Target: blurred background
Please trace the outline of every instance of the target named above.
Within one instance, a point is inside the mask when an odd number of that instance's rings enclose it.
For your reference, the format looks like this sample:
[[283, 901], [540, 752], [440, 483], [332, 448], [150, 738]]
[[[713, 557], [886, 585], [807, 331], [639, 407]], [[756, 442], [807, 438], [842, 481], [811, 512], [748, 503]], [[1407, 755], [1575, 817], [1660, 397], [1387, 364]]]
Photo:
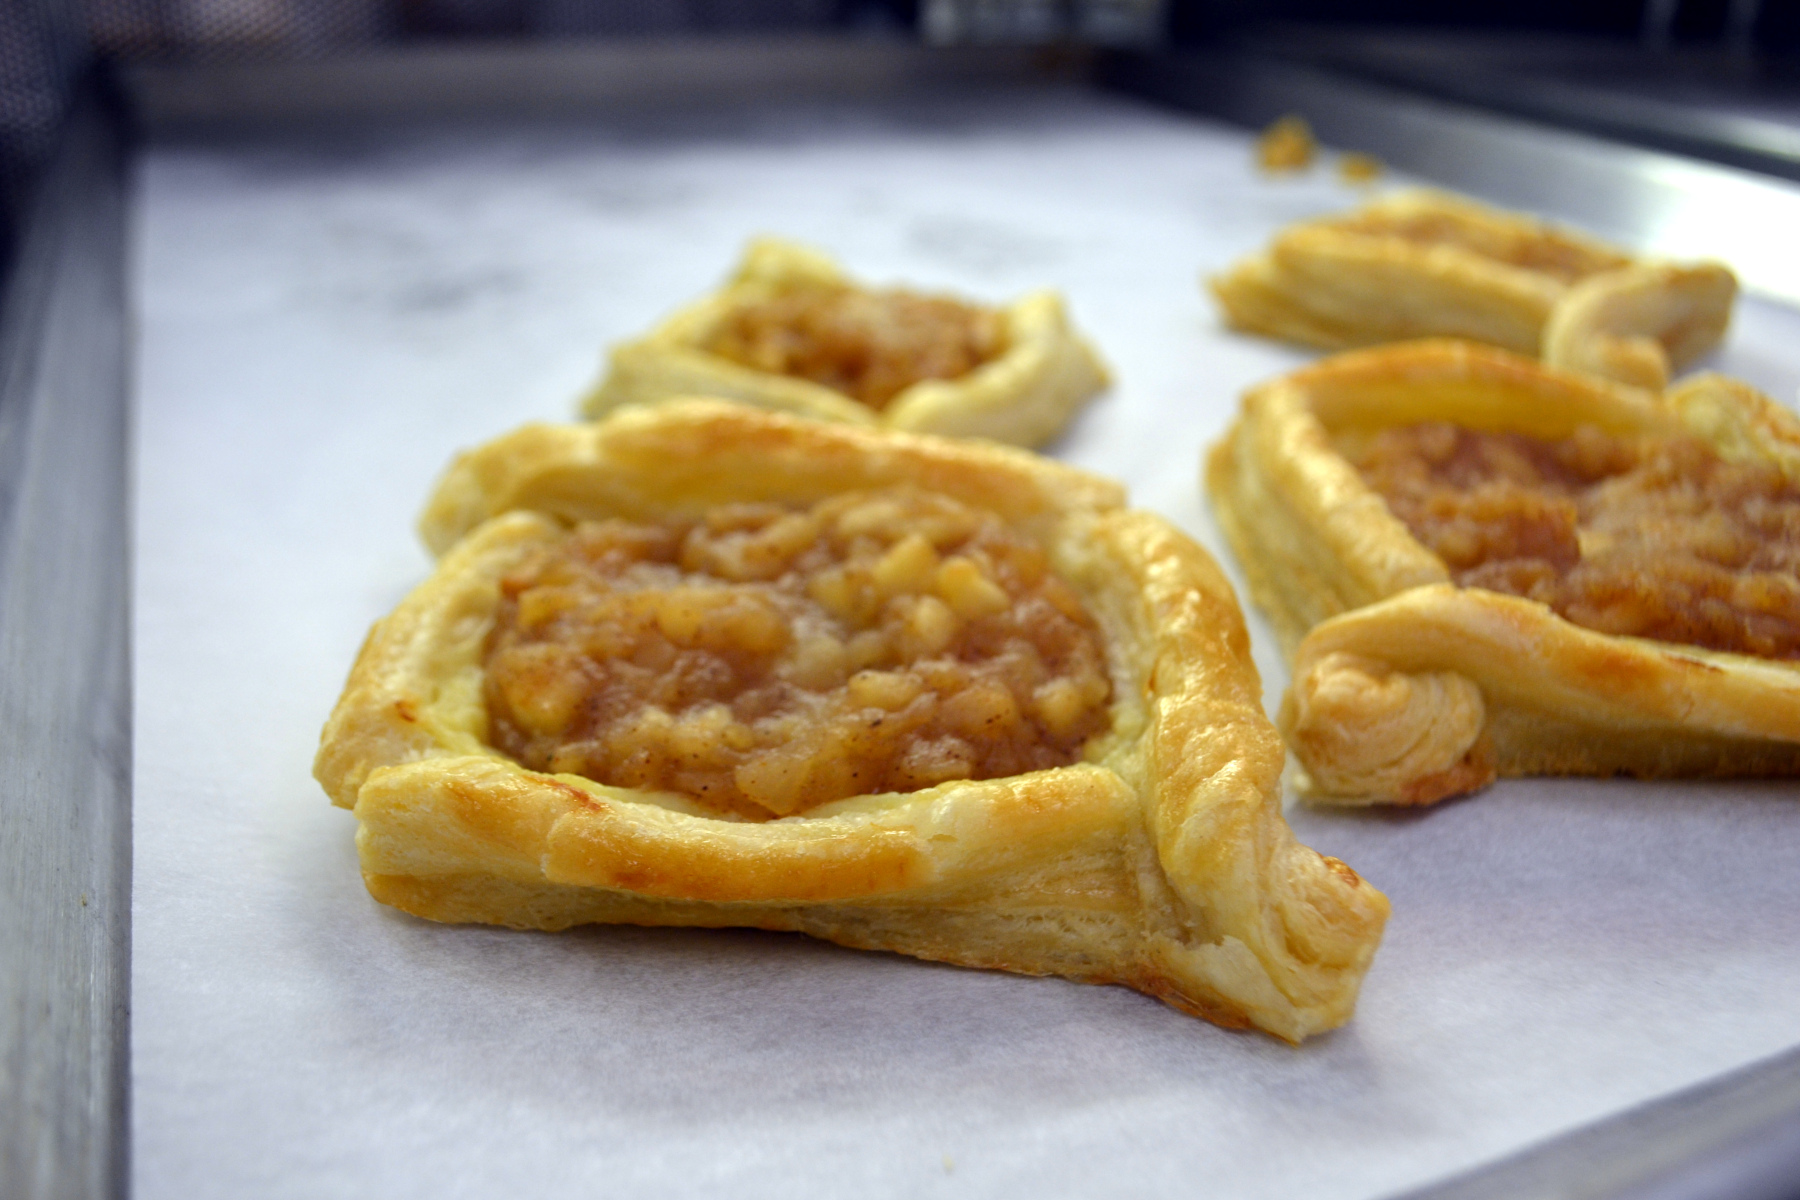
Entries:
[[0, 0], [0, 270], [10, 255], [24, 208], [79, 83], [131, 64], [246, 62], [429, 50], [433, 46], [604, 39], [841, 37], [913, 40], [932, 45], [1025, 44], [1173, 55], [1206, 50], [1274, 55], [1443, 96], [1800, 178], [1800, 0], [1218, 0]]

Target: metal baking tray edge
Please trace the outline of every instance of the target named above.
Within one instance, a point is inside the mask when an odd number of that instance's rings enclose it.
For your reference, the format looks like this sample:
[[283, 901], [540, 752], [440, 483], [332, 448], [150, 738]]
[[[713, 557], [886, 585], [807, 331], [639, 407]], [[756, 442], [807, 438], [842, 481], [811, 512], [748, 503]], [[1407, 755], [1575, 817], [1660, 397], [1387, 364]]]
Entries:
[[0, 1192], [21, 1199], [123, 1196], [128, 1188], [128, 1139], [131, 732], [128, 337], [125, 294], [125, 147], [120, 116], [92, 89], [79, 103], [38, 192], [0, 312], [0, 1114]]

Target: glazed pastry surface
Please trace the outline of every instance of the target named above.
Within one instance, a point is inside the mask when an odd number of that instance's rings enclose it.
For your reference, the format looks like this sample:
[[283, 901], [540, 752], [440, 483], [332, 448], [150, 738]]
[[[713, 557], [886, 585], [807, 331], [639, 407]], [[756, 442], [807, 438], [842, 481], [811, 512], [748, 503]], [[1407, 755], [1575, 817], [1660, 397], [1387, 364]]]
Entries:
[[[633, 409], [594, 425], [526, 428], [461, 457], [445, 476], [421, 523], [427, 542], [443, 555], [437, 572], [373, 630], [323, 736], [315, 773], [335, 802], [356, 811], [364, 876], [375, 897], [429, 919], [557, 929], [587, 921], [793, 929], [843, 943], [967, 965], [1130, 985], [1199, 1016], [1296, 1040], [1347, 1021], [1385, 920], [1387, 901], [1348, 867], [1296, 843], [1280, 812], [1281, 740], [1264, 716], [1240, 612], [1216, 564], [1164, 520], [1126, 508], [1116, 484], [995, 444], [893, 434], [704, 400]], [[847, 494], [882, 495], [897, 487], [977, 511], [1037, 553], [1092, 625], [1107, 673], [1103, 718], [1068, 765], [827, 800], [780, 819], [747, 819], [694, 792], [629, 788], [575, 774], [534, 771], [494, 747], [485, 664], [510, 577], [593, 521], [660, 525], [703, 522], [726, 506], [775, 505], [799, 515]]]
[[[1776, 526], [1792, 522], [1781, 501], [1800, 485], [1800, 420], [1742, 383], [1701, 375], [1661, 397], [1467, 343], [1437, 340], [1342, 355], [1252, 390], [1236, 423], [1208, 458], [1207, 485], [1222, 526], [1294, 664], [1280, 723], [1306, 774], [1302, 785], [1314, 798], [1333, 803], [1427, 803], [1477, 788], [1499, 776], [1532, 774], [1767, 775], [1800, 773], [1800, 667], [1785, 653], [1781, 622], [1795, 600]], [[1621, 579], [1562, 606], [1589, 627], [1558, 614], [1556, 588], [1481, 587], [1485, 537], [1510, 546], [1499, 561], [1560, 586], [1586, 561], [1604, 578], [1610, 555], [1644, 554], [1655, 547], [1633, 531], [1580, 530], [1576, 512], [1554, 513], [1555, 497], [1518, 504], [1497, 492], [1413, 496], [1400, 510], [1418, 521], [1415, 500], [1446, 523], [1431, 550], [1351, 461], [1394, 437], [1434, 427], [1508, 446], [1562, 446], [1575, 467], [1604, 474], [1617, 447], [1677, 447], [1676, 454], [1707, 455], [1713, 475], [1751, 482], [1747, 512], [1769, 524], [1771, 543], [1749, 554], [1714, 498], [1682, 481], [1657, 515], [1627, 518], [1649, 528], [1675, 513], [1685, 523], [1654, 570], [1640, 560]], [[1707, 582], [1691, 612], [1667, 600], [1703, 567]], [[1476, 536], [1454, 522], [1494, 504], [1505, 519]], [[1577, 611], [1596, 596], [1615, 605], [1612, 617]], [[1713, 602], [1737, 590], [1737, 615]], [[1572, 542], [1551, 535], [1566, 515]], [[1615, 463], [1627, 489], [1643, 481]], [[1719, 560], [1747, 573], [1721, 577]], [[1729, 631], [1708, 649], [1708, 629]]]
[[1232, 328], [1332, 350], [1441, 335], [1469, 338], [1541, 358], [1548, 363], [1660, 391], [1671, 376], [1717, 346], [1725, 333], [1736, 291], [1735, 276], [1719, 263], [1675, 264], [1639, 260], [1591, 238], [1448, 194], [1418, 190], [1396, 193], [1349, 213], [1296, 224], [1279, 233], [1270, 247], [1208, 282]]
[[1078, 409], [1108, 385], [1107, 371], [1095, 352], [1071, 327], [1059, 296], [1037, 291], [1001, 309], [989, 309], [946, 298], [866, 289], [849, 280], [832, 260], [815, 251], [771, 238], [752, 242], [736, 272], [721, 290], [674, 314], [645, 337], [613, 348], [606, 375], [583, 400], [583, 413], [593, 419], [622, 406], [704, 395], [817, 418], [905, 431], [985, 438], [1023, 446], [1038, 446], [1060, 432]]

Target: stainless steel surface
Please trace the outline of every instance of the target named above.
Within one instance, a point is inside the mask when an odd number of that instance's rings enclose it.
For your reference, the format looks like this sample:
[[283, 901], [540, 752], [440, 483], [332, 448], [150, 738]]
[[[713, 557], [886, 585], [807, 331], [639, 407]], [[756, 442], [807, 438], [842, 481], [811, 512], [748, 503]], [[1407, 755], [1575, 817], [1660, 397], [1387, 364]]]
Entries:
[[1093, 44], [1151, 46], [1161, 42], [1167, 22], [1167, 0], [925, 0], [919, 11], [918, 25], [925, 38], [939, 44], [974, 43], [1043, 44], [1075, 40]]
[[1800, 1195], [1800, 1051], [1795, 1051], [1559, 1138], [1453, 1180], [1407, 1193], [1397, 1200], [1791, 1200]]
[[122, 148], [111, 119], [93, 103], [77, 112], [33, 214], [0, 327], [0, 1015], [0, 1190], [18, 1200], [122, 1195], [125, 1191], [131, 760], [128, 634], [127, 422], [124, 350]]
[[1114, 85], [1152, 98], [1256, 127], [1292, 111], [1304, 115], [1326, 144], [1370, 152], [1419, 177], [1496, 202], [1567, 221], [1637, 249], [1674, 257], [1717, 257], [1731, 264], [1749, 289], [1800, 304], [1800, 240], [1790, 236], [1800, 212], [1800, 185], [1732, 168], [1546, 127], [1292, 63], [1194, 53], [1158, 56], [1118, 54], [1102, 60], [1102, 77]]
[[1085, 63], [1083, 56], [1009, 46], [929, 48], [901, 40], [787, 37], [722, 40], [585, 42], [571, 40], [549, 44], [440, 44], [311, 60], [137, 66], [125, 76], [138, 118], [153, 136], [236, 127], [258, 130], [323, 122], [463, 119], [570, 113], [605, 109], [718, 105], [748, 96], [758, 101], [824, 95], [884, 95], [909, 87], [945, 87], [1068, 73]]
[[1645, 45], [1653, 49], [1662, 50], [1667, 48], [1672, 40], [1673, 25], [1681, 7], [1681, 0], [1646, 0], [1640, 35]]
[[1760, 20], [1764, 6], [1762, 0], [1729, 0], [1723, 40], [1735, 53], [1749, 53], [1754, 45], [1755, 32]]
[[1251, 52], [1319, 67], [1486, 109], [1790, 179], [1800, 179], [1800, 81], [1790, 60], [1756, 58], [1739, 49], [1709, 45], [1654, 52], [1615, 39], [1548, 35], [1346, 30], [1300, 26], [1281, 29], [1246, 44]]

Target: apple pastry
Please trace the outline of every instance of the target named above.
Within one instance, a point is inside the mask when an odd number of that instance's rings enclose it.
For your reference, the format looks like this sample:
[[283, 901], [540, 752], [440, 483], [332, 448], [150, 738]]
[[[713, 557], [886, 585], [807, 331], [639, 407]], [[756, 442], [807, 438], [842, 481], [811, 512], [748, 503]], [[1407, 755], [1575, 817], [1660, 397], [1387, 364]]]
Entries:
[[1124, 507], [1118, 485], [1015, 449], [806, 420], [713, 401], [691, 400], [630, 410], [593, 425], [527, 427], [460, 458], [425, 512], [425, 540], [443, 555], [435, 574], [372, 630], [322, 738], [315, 773], [335, 802], [355, 811], [363, 876], [375, 898], [425, 918], [552, 930], [592, 922], [777, 929], [958, 964], [1130, 985], [1190, 1013], [1296, 1040], [1346, 1021], [1386, 920], [1387, 900], [1346, 865], [1297, 844], [1280, 811], [1281, 739], [1264, 715], [1240, 611], [1215, 563], [1162, 519]]
[[1326, 349], [1342, 349], [1437, 335], [1467, 337], [1536, 357], [1554, 366], [1586, 371], [1652, 390], [1719, 344], [1728, 324], [1737, 284], [1729, 269], [1717, 263], [1676, 264], [1639, 259], [1582, 235], [1444, 193], [1416, 190], [1394, 194], [1342, 215], [1299, 223], [1280, 232], [1269, 249], [1208, 282], [1232, 328]]
[[1108, 384], [1101, 360], [1069, 324], [1061, 300], [1052, 292], [1035, 292], [1000, 310], [899, 289], [875, 290], [853, 283], [824, 255], [780, 240], [753, 241], [735, 274], [722, 290], [671, 316], [646, 337], [614, 347], [607, 374], [582, 402], [585, 415], [596, 418], [618, 407], [699, 394], [817, 418], [905, 431], [985, 438], [1029, 447], [1042, 444], [1060, 431], [1079, 408]]
[[1221, 524], [1294, 666], [1279, 721], [1305, 773], [1301, 789], [1326, 802], [1426, 804], [1516, 775], [1755, 776], [1800, 774], [1800, 419], [1744, 384], [1716, 375], [1697, 376], [1660, 397], [1474, 344], [1428, 340], [1342, 355], [1252, 390], [1236, 423], [1208, 459], [1207, 484]]

